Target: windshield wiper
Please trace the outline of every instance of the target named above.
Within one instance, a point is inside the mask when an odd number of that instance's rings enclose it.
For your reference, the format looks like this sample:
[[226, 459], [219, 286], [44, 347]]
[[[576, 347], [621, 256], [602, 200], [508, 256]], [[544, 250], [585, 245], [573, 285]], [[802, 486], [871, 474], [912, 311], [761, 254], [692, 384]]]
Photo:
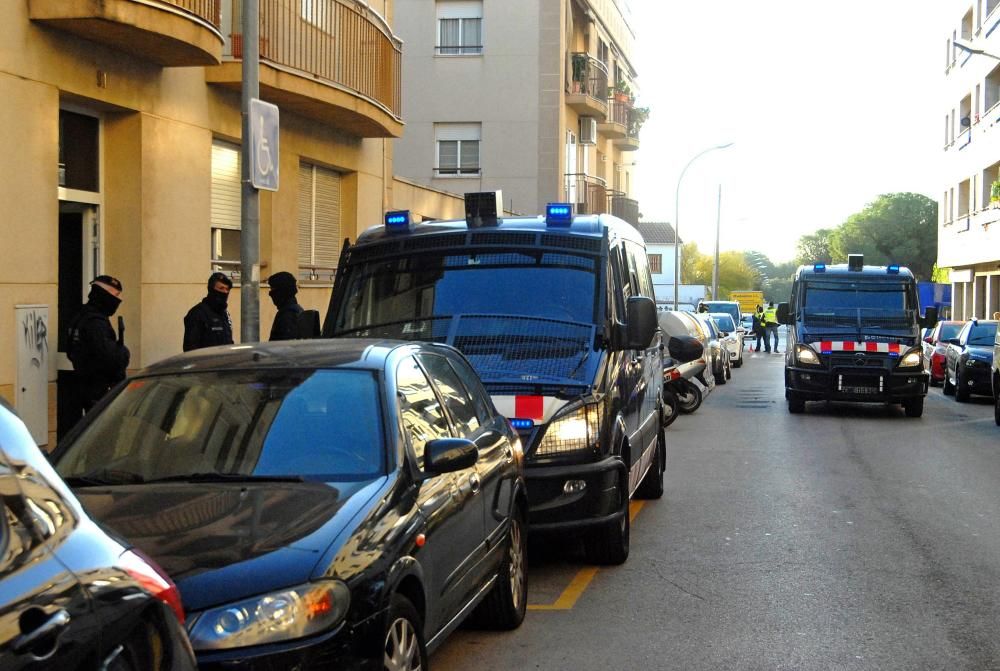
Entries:
[[103, 486], [108, 485], [136, 484], [145, 482], [144, 477], [134, 472], [111, 469], [96, 470], [82, 475], [70, 476], [64, 478], [65, 482], [71, 487]]
[[197, 472], [199, 473], [180, 474], [145, 480], [145, 483], [182, 482], [305, 482], [304, 477], [293, 475], [259, 475], [235, 473], [207, 472]]

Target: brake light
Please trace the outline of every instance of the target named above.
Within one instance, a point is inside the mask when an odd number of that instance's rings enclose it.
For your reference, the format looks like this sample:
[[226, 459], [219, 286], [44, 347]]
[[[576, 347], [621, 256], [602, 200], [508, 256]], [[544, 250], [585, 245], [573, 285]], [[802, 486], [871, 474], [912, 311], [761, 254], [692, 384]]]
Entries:
[[167, 604], [173, 611], [182, 625], [186, 619], [179, 591], [176, 585], [154, 561], [136, 549], [125, 551], [119, 558], [119, 566], [124, 570], [154, 597]]

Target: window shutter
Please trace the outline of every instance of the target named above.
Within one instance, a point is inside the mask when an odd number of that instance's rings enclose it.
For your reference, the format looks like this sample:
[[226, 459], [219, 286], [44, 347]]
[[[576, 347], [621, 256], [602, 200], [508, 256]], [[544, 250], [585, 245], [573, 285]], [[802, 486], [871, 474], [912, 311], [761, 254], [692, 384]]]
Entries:
[[465, 141], [461, 143], [461, 168], [466, 171], [474, 171], [479, 169], [479, 141]]
[[455, 170], [458, 166], [458, 142], [451, 140], [439, 142], [439, 169], [444, 170]]
[[310, 266], [335, 267], [338, 261], [339, 243], [341, 236], [341, 174], [335, 171], [301, 161], [299, 168], [298, 225], [298, 259], [301, 266]]
[[313, 227], [312, 221], [313, 205], [313, 196], [314, 190], [312, 165], [301, 161], [299, 167], [298, 216], [298, 261], [300, 266], [312, 265]]
[[210, 208], [211, 227], [240, 230], [241, 226], [240, 152], [238, 146], [231, 143], [215, 140], [212, 146], [212, 168]]

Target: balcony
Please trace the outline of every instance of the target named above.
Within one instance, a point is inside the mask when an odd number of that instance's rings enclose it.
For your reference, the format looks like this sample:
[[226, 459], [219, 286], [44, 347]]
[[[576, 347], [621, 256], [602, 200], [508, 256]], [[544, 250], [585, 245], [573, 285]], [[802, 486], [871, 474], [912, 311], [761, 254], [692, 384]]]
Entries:
[[607, 118], [608, 110], [608, 74], [605, 66], [602, 62], [586, 53], [571, 53], [572, 70], [566, 96], [566, 104], [580, 114], [596, 117], [600, 122]]
[[[297, 114], [341, 129], [357, 137], [370, 138], [397, 138], [402, 135], [401, 102], [401, 45], [381, 16], [364, 6], [349, 0], [315, 0], [311, 3], [289, 2], [285, 0], [259, 0], [260, 24], [259, 32], [260, 86], [261, 97], [279, 106], [282, 111]], [[206, 81], [239, 92], [242, 84], [241, 0], [225, 0], [232, 5], [231, 20], [222, 27], [229, 47], [223, 65], [206, 69]]]
[[607, 191], [609, 204], [608, 211], [613, 215], [625, 221], [634, 226], [638, 226], [639, 216], [639, 210], [638, 201], [630, 198], [627, 198], [623, 192], [615, 191]]
[[606, 183], [602, 178], [581, 173], [565, 174], [565, 187], [569, 202], [574, 203], [575, 214], [601, 214], [608, 213], [609, 204]]
[[598, 132], [611, 139], [621, 139], [627, 136], [629, 114], [632, 108], [632, 101], [627, 99], [625, 100], [617, 100], [613, 98], [608, 101], [609, 107], [607, 121], [598, 124]]
[[191, 66], [216, 65], [222, 61], [223, 38], [220, 29], [220, 0], [29, 0], [29, 18], [39, 24], [70, 33], [164, 66]]

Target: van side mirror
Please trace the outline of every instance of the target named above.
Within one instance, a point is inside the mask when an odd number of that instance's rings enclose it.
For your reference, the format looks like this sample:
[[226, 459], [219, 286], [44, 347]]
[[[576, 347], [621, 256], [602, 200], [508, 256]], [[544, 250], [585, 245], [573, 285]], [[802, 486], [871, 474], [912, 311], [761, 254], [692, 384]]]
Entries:
[[935, 306], [928, 306], [925, 311], [925, 315], [919, 321], [920, 326], [927, 328], [931, 328], [938, 322], [938, 308]]
[[658, 327], [656, 308], [655, 303], [651, 298], [644, 296], [634, 296], [629, 298], [626, 307], [627, 320], [626, 327], [626, 349], [636, 350], [645, 349], [649, 346]]
[[782, 302], [777, 305], [776, 317], [778, 322], [781, 324], [791, 324], [793, 320], [793, 316], [790, 312], [788, 302]]

